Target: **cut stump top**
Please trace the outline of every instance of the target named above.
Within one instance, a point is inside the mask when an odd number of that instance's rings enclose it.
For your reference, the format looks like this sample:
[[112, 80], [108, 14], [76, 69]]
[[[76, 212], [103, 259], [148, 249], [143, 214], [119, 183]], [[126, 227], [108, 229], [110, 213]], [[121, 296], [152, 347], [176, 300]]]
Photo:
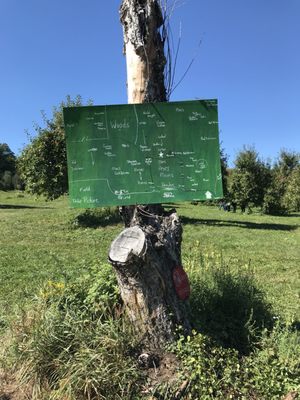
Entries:
[[142, 257], [145, 252], [146, 244], [146, 240], [145, 235], [142, 229], [138, 226], [134, 226], [123, 230], [112, 243], [109, 252], [109, 258], [112, 263], [121, 263], [125, 264], [129, 262], [132, 256]]

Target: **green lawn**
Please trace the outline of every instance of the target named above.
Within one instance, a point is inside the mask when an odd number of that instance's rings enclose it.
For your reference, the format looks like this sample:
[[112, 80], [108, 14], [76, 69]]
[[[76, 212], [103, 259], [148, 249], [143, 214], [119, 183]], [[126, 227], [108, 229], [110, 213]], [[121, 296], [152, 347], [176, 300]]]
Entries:
[[[50, 203], [22, 193], [0, 191], [0, 303], [2, 318], [6, 318], [16, 306], [23, 306], [28, 298], [32, 298], [46, 280], [60, 280], [81, 274], [89, 265], [98, 265], [100, 261], [106, 261], [109, 247], [112, 240], [122, 229], [122, 224], [115, 224], [100, 228], [72, 229], [69, 223], [84, 210], [76, 210], [68, 208], [68, 198], [61, 198]], [[287, 319], [300, 318], [299, 303], [300, 280], [299, 276], [300, 254], [300, 214], [286, 217], [267, 216], [256, 213], [249, 215], [222, 211], [215, 207], [185, 203], [176, 205], [177, 210], [182, 219], [184, 231], [182, 251], [184, 265], [193, 257], [193, 268], [201, 268], [201, 263], [197, 261], [204, 257], [214, 262], [221, 258], [229, 266], [235, 269], [249, 270], [249, 266], [254, 272], [258, 282], [265, 290], [276, 311]]]

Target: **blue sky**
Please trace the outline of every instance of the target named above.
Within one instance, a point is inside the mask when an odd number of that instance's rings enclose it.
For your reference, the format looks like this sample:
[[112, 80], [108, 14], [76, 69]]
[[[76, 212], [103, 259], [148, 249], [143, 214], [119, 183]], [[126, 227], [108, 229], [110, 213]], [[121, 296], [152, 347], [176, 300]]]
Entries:
[[[263, 158], [275, 159], [281, 148], [300, 151], [300, 22], [300, 0], [179, 0], [171, 19], [173, 37], [176, 45], [181, 31], [181, 43], [176, 73], [177, 82], [197, 52], [197, 57], [187, 75], [171, 96], [171, 101], [217, 98], [219, 103], [219, 116], [220, 138], [231, 163], [243, 145], [253, 145]], [[17, 155], [28, 141], [25, 130], [34, 133], [33, 122], [42, 124], [40, 111], [44, 110], [50, 117], [52, 108], [68, 96], [82, 95], [84, 100], [91, 98], [96, 105], [127, 103], [125, 58], [122, 54], [122, 28], [119, 22], [118, 10], [121, 0], [0, 0], [0, 143], [6, 142]]]

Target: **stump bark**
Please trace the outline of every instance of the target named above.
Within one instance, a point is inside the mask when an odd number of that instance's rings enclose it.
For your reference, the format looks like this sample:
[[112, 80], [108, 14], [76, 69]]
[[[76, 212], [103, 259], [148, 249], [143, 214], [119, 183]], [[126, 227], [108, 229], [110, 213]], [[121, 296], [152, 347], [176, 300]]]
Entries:
[[154, 349], [162, 348], [167, 342], [174, 340], [176, 333], [176, 327], [181, 326], [186, 333], [190, 331], [187, 302], [180, 299], [175, 289], [173, 277], [173, 272], [176, 267], [181, 264], [181, 252], [182, 228], [177, 214], [175, 210], [167, 212], [161, 208], [160, 214], [152, 214], [149, 210], [150, 206], [138, 206], [130, 227], [125, 228], [112, 243], [109, 253], [109, 260], [114, 267], [122, 297], [129, 317], [145, 346]]
[[[175, 289], [173, 275], [175, 268], [181, 265], [181, 253], [182, 227], [175, 209], [166, 212], [161, 205], [142, 205], [134, 206], [120, 207], [125, 225], [124, 231], [113, 241], [109, 253], [109, 260], [115, 269], [121, 294], [129, 317], [142, 341], [145, 349], [160, 349], [168, 342], [174, 340], [176, 327], [181, 326], [186, 333], [190, 331], [187, 302], [180, 299]], [[164, 21], [158, 0], [123, 0], [120, 9], [120, 19], [123, 26], [124, 42], [124, 53], [126, 54], [127, 72], [128, 103], [136, 103], [166, 101], [166, 91], [164, 81], [164, 69], [166, 62], [164, 51], [164, 44], [159, 30]]]

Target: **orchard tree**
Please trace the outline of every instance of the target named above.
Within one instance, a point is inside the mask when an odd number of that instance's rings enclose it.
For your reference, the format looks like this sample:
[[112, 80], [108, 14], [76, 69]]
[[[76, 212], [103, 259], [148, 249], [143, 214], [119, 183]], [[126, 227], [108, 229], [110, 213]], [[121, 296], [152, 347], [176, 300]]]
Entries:
[[1, 143], [0, 146], [0, 174], [4, 173], [5, 171], [9, 171], [13, 173], [15, 172], [16, 168], [16, 158], [14, 154], [6, 143]]
[[36, 135], [30, 138], [30, 142], [23, 150], [18, 160], [18, 170], [26, 186], [26, 190], [33, 194], [40, 195], [44, 195], [49, 199], [54, 199], [68, 192], [67, 162], [65, 136], [62, 111], [63, 107], [82, 106], [82, 98], [78, 95], [74, 100], [68, 95], [66, 100], [61, 102], [58, 106], [53, 108], [52, 116], [49, 120], [43, 112], [44, 127], [35, 126]]
[[16, 175], [16, 158], [14, 154], [6, 143], [2, 143], [0, 146], [0, 190], [9, 190], [14, 188], [14, 184], [17, 178]]
[[283, 148], [280, 152], [279, 156], [275, 163], [273, 170], [273, 175], [274, 185], [282, 198], [286, 191], [289, 179], [290, 176], [296, 167], [299, 166], [300, 160], [300, 153], [293, 151], [289, 151]]
[[263, 211], [268, 214], [281, 215], [286, 213], [293, 208], [293, 203], [296, 208], [297, 188], [293, 188], [289, 180], [297, 181], [297, 172], [293, 175], [295, 170], [299, 167], [300, 157], [299, 153], [282, 149], [271, 172], [271, 182], [265, 193], [263, 207]]
[[298, 164], [292, 171], [289, 176], [288, 182], [287, 183], [286, 190], [284, 195], [283, 202], [288, 211], [293, 212], [299, 212], [300, 210], [300, 165]]
[[232, 173], [230, 187], [231, 197], [240, 205], [243, 211], [246, 207], [257, 206], [262, 206], [266, 189], [269, 186], [271, 177], [270, 167], [260, 160], [257, 151], [253, 148], [245, 148], [239, 152], [234, 163], [235, 167]]
[[295, 168], [299, 166], [300, 160], [300, 153], [293, 151], [289, 151], [283, 148], [280, 152], [279, 156], [275, 164], [274, 169], [277, 173], [283, 177], [288, 178]]

